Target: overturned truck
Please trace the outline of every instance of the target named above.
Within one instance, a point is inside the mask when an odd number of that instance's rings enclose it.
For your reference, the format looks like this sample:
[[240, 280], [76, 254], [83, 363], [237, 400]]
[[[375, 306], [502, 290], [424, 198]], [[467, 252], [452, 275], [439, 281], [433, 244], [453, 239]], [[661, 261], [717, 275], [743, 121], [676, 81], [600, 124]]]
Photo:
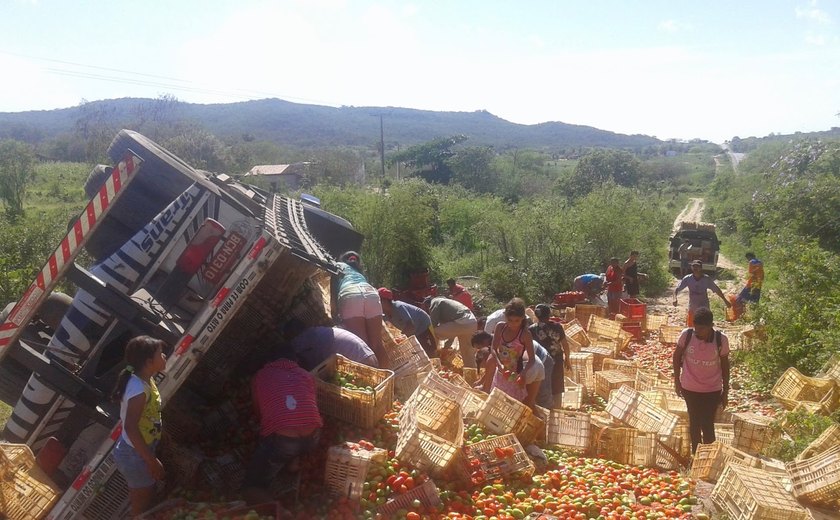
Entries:
[[[314, 325], [329, 323], [327, 276], [335, 270], [334, 259], [339, 248], [360, 247], [362, 238], [345, 220], [293, 199], [239, 183], [230, 177], [196, 170], [139, 133], [122, 130], [107, 151], [115, 166], [97, 166], [84, 186], [91, 199], [35, 279], [0, 325], [0, 361], [31, 372], [2, 435], [7, 442], [26, 443], [43, 459], [56, 486], [45, 517], [52, 519], [106, 519], [127, 517], [127, 489], [110, 453], [120, 432], [119, 405], [107, 398], [122, 367], [123, 349], [129, 337], [145, 333], [165, 340], [170, 347], [166, 372], [157, 379], [163, 403], [164, 434], [177, 439], [179, 434], [175, 408], [180, 396], [190, 394], [211, 401], [243, 364], [259, 362], [283, 337], [283, 323], [293, 318]], [[92, 261], [88, 269], [77, 263], [83, 249]], [[71, 287], [72, 299], [55, 292], [57, 287]]]

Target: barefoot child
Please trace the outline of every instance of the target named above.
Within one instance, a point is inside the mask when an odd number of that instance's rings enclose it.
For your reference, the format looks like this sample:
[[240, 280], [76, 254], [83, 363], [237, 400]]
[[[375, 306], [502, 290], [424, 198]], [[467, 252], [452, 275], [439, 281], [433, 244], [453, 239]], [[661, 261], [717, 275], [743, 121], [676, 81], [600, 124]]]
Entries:
[[152, 377], [166, 368], [166, 357], [163, 351], [164, 341], [147, 336], [139, 336], [130, 340], [126, 346], [124, 355], [126, 366], [120, 374], [112, 396], [121, 403], [120, 413], [123, 429], [114, 451], [115, 460], [118, 468], [125, 478], [128, 486], [132, 517], [137, 517], [152, 505], [155, 491], [155, 482], [163, 479], [165, 470], [153, 451], [161, 437], [161, 399], [156, 385]]

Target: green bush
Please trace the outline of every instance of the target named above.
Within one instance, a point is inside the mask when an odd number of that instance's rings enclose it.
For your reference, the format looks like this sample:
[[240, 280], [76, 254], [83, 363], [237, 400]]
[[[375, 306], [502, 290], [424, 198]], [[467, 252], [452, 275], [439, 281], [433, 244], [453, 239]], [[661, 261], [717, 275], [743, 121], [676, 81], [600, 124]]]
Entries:
[[784, 431], [788, 436], [781, 436], [761, 452], [767, 456], [784, 461], [792, 461], [798, 455], [827, 428], [836, 422], [836, 418], [822, 416], [813, 414], [804, 410], [799, 410], [786, 412], [775, 420], [770, 426], [779, 432]]

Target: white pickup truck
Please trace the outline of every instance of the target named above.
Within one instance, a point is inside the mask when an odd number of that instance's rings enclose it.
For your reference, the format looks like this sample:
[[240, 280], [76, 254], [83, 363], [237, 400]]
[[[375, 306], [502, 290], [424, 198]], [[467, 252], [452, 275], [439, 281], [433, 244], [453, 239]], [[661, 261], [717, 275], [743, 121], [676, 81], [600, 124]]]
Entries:
[[715, 225], [710, 223], [682, 222], [679, 228], [670, 239], [669, 246], [669, 269], [674, 275], [679, 276], [681, 271], [680, 247], [684, 242], [688, 242], [687, 259], [689, 263], [695, 260], [701, 260], [703, 272], [713, 275], [716, 273], [720, 246]]

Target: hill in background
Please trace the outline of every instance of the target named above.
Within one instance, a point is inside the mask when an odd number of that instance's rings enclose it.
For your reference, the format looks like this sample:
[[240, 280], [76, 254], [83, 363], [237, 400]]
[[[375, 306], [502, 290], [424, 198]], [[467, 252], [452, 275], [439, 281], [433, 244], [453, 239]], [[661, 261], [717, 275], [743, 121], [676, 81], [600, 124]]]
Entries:
[[462, 134], [468, 136], [472, 146], [488, 145], [501, 149], [525, 147], [531, 148], [566, 149], [573, 147], [638, 148], [662, 143], [654, 137], [639, 135], [624, 135], [587, 126], [555, 122], [527, 125], [511, 123], [486, 111], [466, 112], [441, 112], [389, 107], [332, 107], [294, 103], [278, 99], [268, 99], [235, 103], [202, 105], [163, 99], [124, 98], [85, 103], [72, 108], [14, 113], [0, 113], [0, 138], [12, 138], [34, 143], [79, 131], [80, 126], [100, 124], [119, 127], [142, 118], [164, 117], [170, 121], [189, 121], [222, 138], [245, 136], [278, 144], [306, 148], [348, 146], [369, 146], [380, 139], [380, 114], [383, 121], [386, 145], [410, 146], [444, 136]]

